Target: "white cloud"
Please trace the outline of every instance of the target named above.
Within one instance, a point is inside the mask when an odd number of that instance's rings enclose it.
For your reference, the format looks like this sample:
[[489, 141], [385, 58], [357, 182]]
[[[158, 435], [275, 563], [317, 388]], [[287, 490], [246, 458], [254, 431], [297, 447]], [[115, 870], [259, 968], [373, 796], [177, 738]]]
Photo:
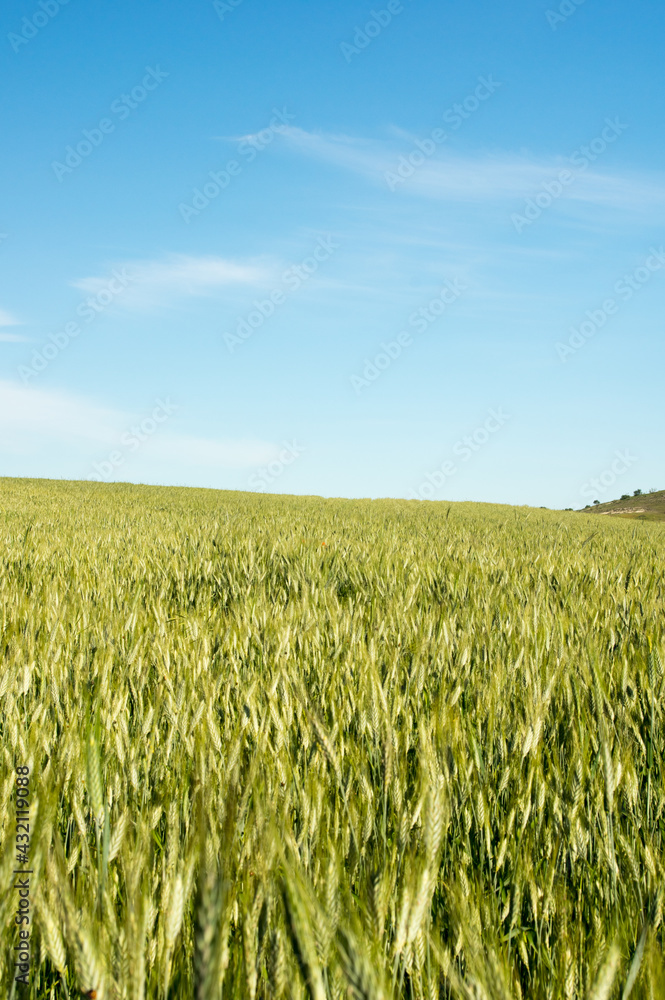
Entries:
[[283, 133], [293, 147], [304, 153], [367, 175], [375, 176], [387, 168], [390, 161], [390, 151], [388, 145], [377, 141], [356, 138], [341, 134], [337, 135], [309, 132], [296, 127], [286, 127]]
[[45, 440], [57, 440], [65, 444], [74, 442], [91, 441], [111, 445], [115, 439], [115, 429], [122, 426], [130, 416], [98, 406], [83, 398], [71, 396], [56, 391], [34, 388], [6, 380], [0, 380], [0, 435], [1, 447], [6, 450], [22, 452], [26, 448]]
[[87, 277], [73, 281], [72, 286], [89, 295], [95, 295], [108, 287], [114, 271], [129, 279], [127, 286], [117, 297], [116, 303], [126, 308], [148, 308], [167, 304], [177, 298], [206, 296], [227, 288], [238, 286], [262, 286], [270, 277], [272, 272], [263, 261], [238, 262], [214, 256], [195, 257], [181, 254], [171, 254], [159, 260], [128, 260], [115, 264], [107, 274]]
[[14, 326], [21, 325], [19, 320], [18, 320], [6, 311], [7, 310], [0, 309], [0, 327]]
[[7, 333], [0, 333], [0, 342], [9, 342], [13, 343], [22, 342], [26, 342], [30, 339], [22, 335]]
[[[61, 450], [63, 464], [71, 464], [72, 459], [83, 460], [88, 465], [107, 456], [109, 451], [123, 447], [122, 436], [150, 416], [151, 406], [143, 413], [131, 413], [99, 406], [91, 400], [57, 391], [35, 388], [6, 380], [0, 380], [0, 454], [36, 455], [43, 449], [51, 453], [56, 445]], [[196, 467], [206, 471], [251, 468], [275, 459], [280, 449], [279, 444], [253, 439], [216, 439], [176, 433], [164, 421], [136, 452], [133, 467], [149, 465], [154, 459], [169, 463], [174, 479], [178, 479], [178, 470]], [[133, 457], [133, 450], [124, 448], [126, 459]]]
[[158, 458], [171, 459], [180, 464], [210, 469], [221, 468], [252, 468], [269, 462], [277, 457], [280, 449], [279, 445], [252, 439], [228, 440], [217, 440], [181, 434], [161, 437], [155, 437], [152, 453]]
[[[572, 169], [576, 180], [566, 188], [563, 199], [616, 208], [642, 210], [665, 206], [665, 179], [659, 175], [603, 172], [601, 159], [593, 168], [578, 172], [565, 157], [539, 160], [509, 153], [468, 157], [453, 154], [442, 146], [433, 157], [427, 158], [397, 190], [440, 200], [473, 203], [525, 199], [538, 191], [544, 182], [551, 182], [562, 169]], [[396, 172], [401, 156], [409, 155], [417, 137], [405, 137], [401, 143], [353, 138], [345, 135], [315, 134], [291, 126], [283, 132], [294, 149], [361, 174], [389, 190], [385, 178], [386, 171]]]

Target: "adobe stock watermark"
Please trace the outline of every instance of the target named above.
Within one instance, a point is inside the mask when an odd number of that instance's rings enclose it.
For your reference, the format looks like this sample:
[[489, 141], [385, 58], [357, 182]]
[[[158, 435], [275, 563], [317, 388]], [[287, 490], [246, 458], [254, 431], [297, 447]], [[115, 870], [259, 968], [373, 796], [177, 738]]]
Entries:
[[331, 235], [319, 239], [311, 254], [304, 258], [299, 264], [293, 265], [284, 272], [281, 279], [282, 286], [272, 290], [265, 299], [254, 301], [252, 310], [237, 322], [235, 333], [224, 333], [223, 338], [228, 350], [232, 353], [239, 346], [248, 339], [287, 301], [289, 294], [297, 292], [318, 270], [321, 264], [330, 258], [340, 245], [333, 240]]
[[616, 450], [614, 459], [609, 467], [602, 471], [598, 477], [591, 479], [580, 487], [580, 494], [587, 500], [595, 500], [598, 496], [608, 492], [615, 484], [617, 480], [638, 462], [638, 457], [631, 454], [628, 450], [622, 451]]
[[[394, 171], [385, 171], [384, 176], [390, 190], [395, 191], [398, 185], [403, 183], [414, 175], [417, 169], [425, 163], [448, 138], [448, 134], [443, 128], [434, 128], [424, 140], [416, 140], [414, 147], [410, 153], [400, 157]], [[489, 99], [502, 84], [494, 80], [491, 74], [487, 77], [480, 76], [476, 88], [460, 102], [453, 105], [444, 112], [442, 119], [452, 130], [456, 130], [479, 109], [482, 103]]]
[[276, 135], [281, 134], [296, 117], [283, 108], [279, 110], [275, 108], [268, 126], [253, 135], [245, 137], [239, 141], [237, 150], [239, 159], [231, 158], [221, 170], [209, 171], [208, 178], [201, 186], [194, 189], [190, 198], [191, 204], [181, 202], [178, 209], [184, 222], [189, 223], [192, 217], [196, 217], [230, 185], [233, 178], [241, 174], [245, 166], [253, 162], [259, 153], [264, 151], [273, 141]]
[[225, 17], [232, 13], [236, 9], [245, 1], [243, 0], [213, 0], [213, 7], [219, 17], [220, 21], [224, 21]]
[[[351, 384], [357, 394], [377, 380], [383, 371], [389, 368], [396, 359], [401, 356], [402, 352], [413, 344], [412, 334], [407, 330], [402, 330], [394, 339], [380, 344], [381, 350], [371, 359], [366, 357], [362, 375], [350, 375]], [[408, 325], [418, 333], [424, 333], [463, 293], [468, 288], [456, 278], [452, 281], [446, 281], [440, 293], [425, 306], [421, 306], [410, 315]]]
[[[487, 418], [469, 434], [457, 441], [452, 448], [452, 453], [464, 463], [468, 462], [473, 456], [485, 447], [492, 437], [511, 419], [509, 414], [505, 413], [501, 406], [498, 410], [490, 409]], [[426, 474], [425, 479], [416, 490], [409, 490], [408, 499], [425, 500], [430, 499], [452, 478], [457, 475], [459, 469], [457, 464], [451, 459], [446, 459], [441, 465], [431, 472]]]
[[652, 248], [643, 265], [636, 267], [631, 274], [625, 275], [615, 282], [613, 289], [620, 301], [610, 297], [604, 300], [601, 306], [595, 309], [586, 310], [586, 319], [577, 327], [570, 327], [570, 336], [566, 342], [557, 342], [555, 348], [562, 363], [566, 362], [568, 358], [576, 353], [619, 311], [621, 304], [630, 301], [636, 293], [646, 285], [654, 274], [665, 266], [665, 250], [662, 246], [659, 250]]
[[20, 48], [34, 38], [60, 11], [61, 7], [67, 5], [71, 0], [39, 0], [38, 9], [30, 18], [26, 16], [22, 19], [20, 33], [9, 33], [7, 37], [9, 42], [15, 53], [19, 52]]
[[[53, 160], [51, 167], [58, 181], [62, 182], [65, 176], [70, 174], [102, 144], [107, 136], [115, 131], [116, 123], [112, 118], [102, 117], [94, 128], [82, 130], [83, 138], [77, 142], [75, 146], [70, 145], [66, 147], [63, 161]], [[153, 91], [157, 89], [170, 73], [157, 68], [147, 67], [141, 83], [133, 87], [129, 93], [124, 93], [110, 104], [110, 113], [116, 116], [119, 121], [124, 121], [147, 97]]]
[[340, 43], [340, 50], [348, 65], [352, 58], [368, 48], [372, 41], [377, 37], [392, 23], [393, 19], [401, 14], [405, 9], [402, 0], [389, 0], [384, 9], [370, 11], [370, 19], [362, 26], [356, 26], [352, 43], [344, 42]]
[[307, 449], [294, 440], [290, 443], [284, 442], [283, 447], [277, 458], [260, 469], [249, 477], [248, 484], [254, 491], [265, 492]]
[[590, 142], [572, 153], [568, 158], [574, 170], [565, 168], [558, 171], [557, 179], [542, 183], [540, 191], [534, 197], [526, 199], [522, 214], [516, 213], [511, 214], [511, 221], [517, 233], [521, 234], [525, 228], [533, 225], [552, 204], [565, 193], [566, 189], [612, 144], [630, 127], [620, 122], [619, 118], [607, 118], [601, 133]]
[[[17, 370], [24, 384], [45, 370], [56, 357], [68, 348], [72, 341], [82, 333], [82, 325], [76, 321], [70, 321], [58, 332], [49, 334], [47, 343], [39, 349], [33, 349], [31, 365], [20, 365]], [[112, 271], [113, 277], [97, 293], [89, 296], [77, 306], [76, 314], [88, 325], [95, 321], [127, 287], [135, 278], [127, 272], [126, 267]]]
[[565, 23], [577, 10], [586, 0], [562, 0], [556, 11], [549, 9], [546, 12], [546, 19], [554, 31], [559, 25]]
[[93, 463], [93, 469], [86, 478], [91, 481], [103, 482], [108, 481], [113, 477], [117, 469], [124, 464], [127, 454], [137, 452], [145, 442], [149, 440], [170, 417], [180, 409], [167, 397], [166, 401], [159, 398], [155, 400], [155, 406], [149, 415], [141, 420], [121, 435], [120, 440], [121, 448], [115, 449], [102, 461]]

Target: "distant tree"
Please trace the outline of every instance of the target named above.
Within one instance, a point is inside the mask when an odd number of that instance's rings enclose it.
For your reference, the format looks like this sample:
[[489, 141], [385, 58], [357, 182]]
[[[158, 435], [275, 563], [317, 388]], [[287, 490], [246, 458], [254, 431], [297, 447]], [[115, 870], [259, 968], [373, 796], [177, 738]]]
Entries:
[[620, 499], [623, 500], [630, 499], [629, 494], [623, 494]]
[[641, 496], [642, 494], [642, 490], [640, 489], [636, 489], [638, 490], [635, 490], [633, 495], [636, 496]]
[[595, 505], [599, 505], [600, 501], [596, 499], [596, 500], [593, 501], [594, 506]]
[[591, 506], [587, 504], [584, 509], [589, 509], [590, 507]]
[[649, 495], [650, 494], [654, 494], [652, 493], [658, 492], [657, 488], [653, 488], [653, 487], [648, 490]]
[[573, 508], [569, 507], [564, 509], [566, 511], [573, 511]]

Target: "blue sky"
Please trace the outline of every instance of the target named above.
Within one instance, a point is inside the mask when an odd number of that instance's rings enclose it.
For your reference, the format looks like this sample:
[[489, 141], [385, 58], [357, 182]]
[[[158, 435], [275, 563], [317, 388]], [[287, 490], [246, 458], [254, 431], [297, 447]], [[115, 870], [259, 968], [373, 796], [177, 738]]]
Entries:
[[507, 6], [484, 0], [392, 0], [388, 3], [222, 0], [10, 1], [0, 13], [3, 83], [0, 236], [0, 466], [3, 475], [144, 482], [334, 496], [481, 500], [562, 507], [663, 486], [663, 294], [665, 290], [665, 169], [663, 165], [663, 13], [657, 2], [515, 0]]

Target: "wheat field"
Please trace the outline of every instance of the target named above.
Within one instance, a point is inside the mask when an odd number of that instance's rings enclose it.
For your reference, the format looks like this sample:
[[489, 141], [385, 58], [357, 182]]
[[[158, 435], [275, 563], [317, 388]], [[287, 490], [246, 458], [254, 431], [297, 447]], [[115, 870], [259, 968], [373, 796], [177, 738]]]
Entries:
[[[2, 645], [0, 987], [8, 997], [176, 998], [265, 1000], [593, 998], [665, 998], [662, 922], [665, 830], [663, 695], [664, 675], [665, 526], [506, 506], [282, 497], [197, 490], [0, 479]], [[15, 982], [17, 772], [29, 767], [30, 986]]]

